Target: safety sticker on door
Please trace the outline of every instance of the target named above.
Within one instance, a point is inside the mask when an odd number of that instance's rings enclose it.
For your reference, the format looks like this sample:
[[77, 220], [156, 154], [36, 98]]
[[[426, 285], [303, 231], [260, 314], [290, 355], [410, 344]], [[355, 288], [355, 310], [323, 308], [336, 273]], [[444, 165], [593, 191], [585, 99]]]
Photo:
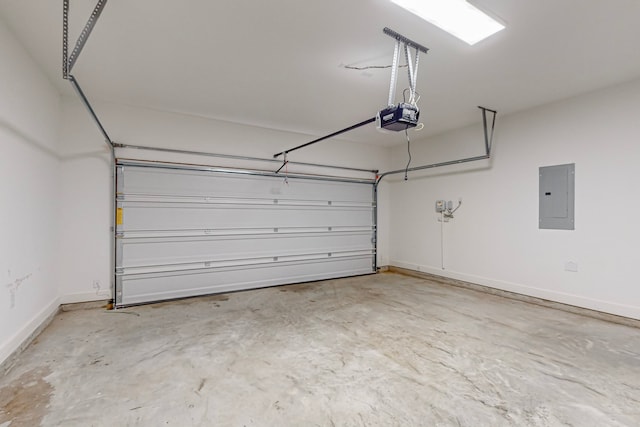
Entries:
[[116, 225], [122, 225], [123, 223], [123, 208], [117, 208], [116, 213]]

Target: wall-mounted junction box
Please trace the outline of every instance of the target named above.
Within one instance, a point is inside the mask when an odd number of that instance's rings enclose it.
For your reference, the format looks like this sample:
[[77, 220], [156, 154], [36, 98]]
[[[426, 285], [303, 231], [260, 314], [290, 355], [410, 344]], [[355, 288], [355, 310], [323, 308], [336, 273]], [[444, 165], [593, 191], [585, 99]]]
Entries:
[[575, 206], [574, 198], [575, 188], [575, 164], [565, 164], [539, 168], [539, 229], [554, 229], [575, 230], [574, 212]]

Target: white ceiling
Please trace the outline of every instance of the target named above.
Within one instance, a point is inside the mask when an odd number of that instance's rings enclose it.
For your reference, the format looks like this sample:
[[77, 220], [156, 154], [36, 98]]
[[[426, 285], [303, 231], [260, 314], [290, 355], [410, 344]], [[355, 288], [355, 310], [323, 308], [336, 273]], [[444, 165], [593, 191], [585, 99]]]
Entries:
[[[154, 108], [303, 133], [301, 143], [372, 117], [387, 101], [390, 69], [358, 71], [344, 69], [341, 65], [389, 65], [395, 42], [381, 31], [386, 26], [430, 48], [429, 53], [421, 57], [417, 89], [421, 94], [421, 119], [425, 124], [424, 137], [479, 121], [478, 104], [509, 113], [640, 77], [640, 0], [478, 0], [472, 2], [505, 22], [507, 29], [471, 47], [385, 0], [184, 0], [110, 0], [106, 6], [73, 72], [90, 99]], [[63, 94], [72, 92], [61, 76], [62, 0], [0, 0], [0, 15]], [[377, 133], [373, 124], [342, 136], [348, 140], [387, 145], [404, 142], [403, 135]], [[71, 0], [70, 41], [73, 45], [94, 6], [96, 0]], [[407, 86], [404, 69], [398, 87]]]

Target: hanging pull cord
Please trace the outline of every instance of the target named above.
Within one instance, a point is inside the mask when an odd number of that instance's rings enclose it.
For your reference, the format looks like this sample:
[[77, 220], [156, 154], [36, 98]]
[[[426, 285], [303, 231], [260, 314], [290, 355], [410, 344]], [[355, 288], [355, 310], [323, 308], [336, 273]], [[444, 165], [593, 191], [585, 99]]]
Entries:
[[407, 181], [408, 179], [408, 170], [412, 159], [410, 147], [410, 140], [407, 129], [405, 129], [405, 135], [407, 140], [407, 144], [408, 160], [405, 170], [404, 180]]

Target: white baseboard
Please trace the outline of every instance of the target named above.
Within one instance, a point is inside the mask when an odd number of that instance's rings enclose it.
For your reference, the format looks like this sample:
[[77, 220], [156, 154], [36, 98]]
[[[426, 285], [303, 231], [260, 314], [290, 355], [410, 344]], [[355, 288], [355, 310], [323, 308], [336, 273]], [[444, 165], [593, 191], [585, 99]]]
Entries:
[[572, 294], [565, 293], [494, 279], [452, 271], [430, 266], [418, 265], [396, 260], [392, 260], [389, 265], [397, 267], [463, 281], [488, 287], [510, 292], [565, 304], [602, 312], [633, 319], [640, 320], [640, 306], [635, 306], [616, 303], [608, 301], [594, 299]]
[[28, 346], [31, 342], [50, 322], [55, 314], [57, 314], [61, 305], [98, 301], [102, 301], [111, 299], [111, 295], [110, 291], [101, 291], [97, 293], [95, 292], [69, 294], [56, 298], [36, 315], [16, 333], [6, 341], [0, 345], [0, 374], [9, 368], [12, 363], [9, 359], [17, 355]]
[[95, 292], [78, 293], [61, 295], [60, 300], [60, 305], [98, 301], [102, 301], [111, 299], [111, 295], [110, 291], [101, 291], [97, 293]]
[[4, 366], [5, 362], [11, 363], [10, 358], [15, 355], [19, 354], [21, 350], [27, 347], [31, 342], [49, 323], [58, 312], [60, 305], [60, 299], [56, 298], [52, 301], [17, 332], [0, 346], [0, 373], [4, 372], [7, 367]]

